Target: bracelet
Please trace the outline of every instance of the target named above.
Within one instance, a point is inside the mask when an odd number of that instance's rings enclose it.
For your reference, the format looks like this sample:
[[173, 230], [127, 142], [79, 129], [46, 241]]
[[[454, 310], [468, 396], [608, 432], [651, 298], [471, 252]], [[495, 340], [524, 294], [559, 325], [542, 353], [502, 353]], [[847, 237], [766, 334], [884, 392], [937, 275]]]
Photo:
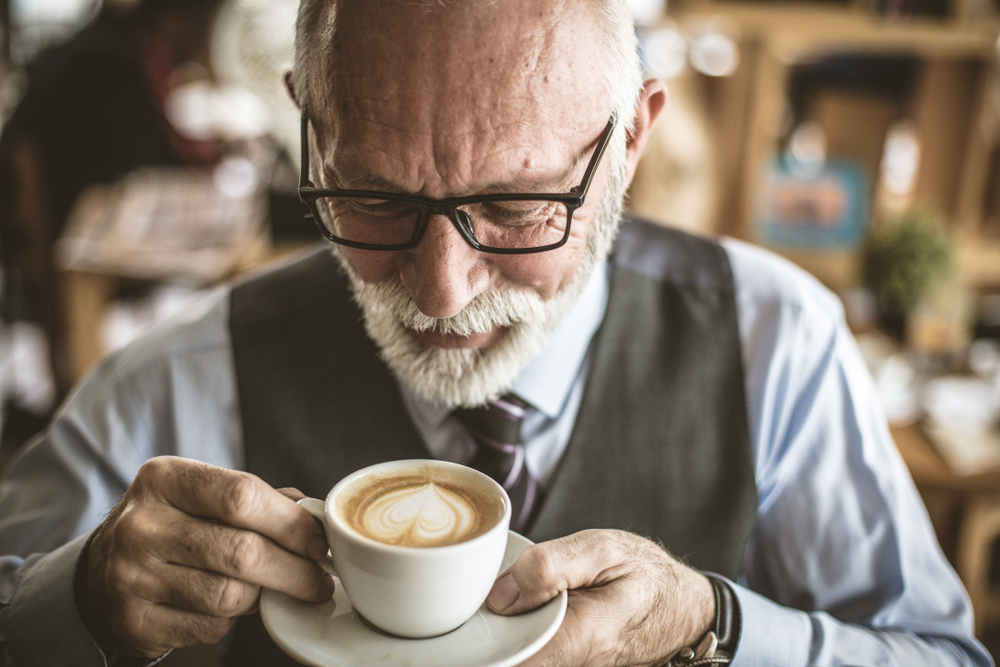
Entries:
[[715, 575], [705, 574], [712, 585], [716, 611], [713, 629], [694, 647], [686, 647], [680, 650], [668, 664], [668, 667], [693, 667], [727, 665], [731, 662], [738, 644], [741, 630], [741, 612], [737, 598], [727, 582]]
[[680, 650], [676, 656], [668, 663], [668, 667], [683, 667], [728, 665], [732, 658], [718, 651], [719, 640], [715, 631], [710, 631], [695, 648], [687, 647]]

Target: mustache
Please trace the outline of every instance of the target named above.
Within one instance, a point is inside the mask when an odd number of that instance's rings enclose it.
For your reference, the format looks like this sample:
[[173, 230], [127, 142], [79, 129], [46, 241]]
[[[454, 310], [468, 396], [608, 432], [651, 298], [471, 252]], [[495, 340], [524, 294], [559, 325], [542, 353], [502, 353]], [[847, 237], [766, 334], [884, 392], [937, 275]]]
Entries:
[[398, 277], [379, 283], [362, 283], [357, 285], [356, 300], [390, 317], [406, 328], [417, 332], [434, 331], [441, 334], [467, 336], [489, 332], [498, 327], [510, 327], [522, 322], [536, 321], [543, 316], [545, 305], [543, 300], [536, 294], [525, 291], [492, 287], [477, 295], [456, 315], [446, 318], [432, 317], [422, 313]]

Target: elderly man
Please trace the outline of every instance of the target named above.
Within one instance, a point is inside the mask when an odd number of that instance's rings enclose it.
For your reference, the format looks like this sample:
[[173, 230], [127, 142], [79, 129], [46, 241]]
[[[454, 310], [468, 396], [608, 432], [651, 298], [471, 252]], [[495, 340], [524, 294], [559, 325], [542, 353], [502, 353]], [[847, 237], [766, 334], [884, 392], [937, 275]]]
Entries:
[[835, 300], [812, 280], [762, 252], [732, 241], [720, 244], [621, 218], [621, 199], [666, 96], [662, 83], [641, 81], [632, 29], [623, 0], [518, 0], [466, 1], [304, 0], [300, 11], [296, 63], [288, 88], [302, 111], [303, 159], [302, 194], [335, 252], [324, 250], [225, 291], [107, 361], [74, 395], [47, 433], [12, 466], [0, 494], [0, 630], [5, 664], [96, 664], [125, 655], [149, 661], [174, 647], [221, 641], [235, 664], [274, 664], [281, 659], [253, 615], [263, 586], [309, 601], [329, 599], [334, 585], [317, 564], [327, 548], [318, 523], [292, 500], [323, 493], [340, 477], [373, 461], [427, 455], [475, 464], [485, 448], [458, 407], [515, 413], [525, 449], [511, 492], [518, 505], [517, 527], [537, 542], [496, 582], [487, 603], [499, 614], [518, 614], [570, 589], [570, 609], [556, 636], [527, 665], [660, 665], [705, 651], [705, 637], [722, 640], [715, 660], [740, 665], [991, 664], [971, 635], [971, 612], [959, 582], [938, 549], [921, 504], [894, 449]]

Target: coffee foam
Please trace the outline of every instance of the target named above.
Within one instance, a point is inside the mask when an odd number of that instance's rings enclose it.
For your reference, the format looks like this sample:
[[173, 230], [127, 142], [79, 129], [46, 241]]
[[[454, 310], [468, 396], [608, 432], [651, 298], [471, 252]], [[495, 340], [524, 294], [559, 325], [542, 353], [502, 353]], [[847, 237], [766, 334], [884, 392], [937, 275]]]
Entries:
[[472, 539], [488, 531], [503, 515], [503, 503], [489, 491], [456, 475], [442, 474], [439, 469], [427, 468], [416, 470], [406, 470], [363, 478], [354, 482], [339, 496], [337, 507], [341, 518], [358, 533], [379, 542], [401, 546], [426, 548], [454, 544]]

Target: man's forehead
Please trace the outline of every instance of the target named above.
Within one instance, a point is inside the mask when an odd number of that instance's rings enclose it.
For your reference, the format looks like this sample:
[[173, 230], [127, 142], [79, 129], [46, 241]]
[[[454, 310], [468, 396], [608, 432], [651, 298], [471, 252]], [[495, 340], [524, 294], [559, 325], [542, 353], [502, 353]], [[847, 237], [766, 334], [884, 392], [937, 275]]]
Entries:
[[353, 134], [340, 139], [333, 150], [321, 140], [315, 164], [327, 186], [424, 195], [439, 198], [489, 193], [564, 192], [577, 185], [594, 147], [587, 142], [591, 137], [563, 137], [534, 133], [528, 127], [522, 132], [499, 133], [493, 137], [471, 138], [467, 141], [446, 141], [434, 136], [411, 136], [375, 128], [361, 141]]
[[356, 168], [388, 176], [407, 192], [426, 187], [437, 194], [475, 192], [515, 173], [525, 187], [537, 176], [537, 185], [551, 185], [597, 136], [611, 111], [594, 54], [597, 29], [593, 21], [567, 20], [567, 0], [533, 0], [518, 8], [519, 0], [491, 3], [483, 9], [465, 5], [428, 7], [405, 2], [348, 2], [342, 7], [323, 53], [325, 63], [316, 74], [310, 109], [327, 164], [344, 175]]
[[414, 123], [446, 120], [464, 114], [493, 117], [491, 124], [532, 121], [532, 113], [549, 120], [570, 108], [579, 111], [583, 100], [604, 98], [603, 73], [594, 56], [601, 51], [601, 33], [593, 11], [580, 11], [592, 3], [579, 0], [525, 0], [440, 2], [413, 2], [409, 0], [340, 0], [331, 29], [320, 33], [312, 69], [316, 102], [335, 103], [334, 113], [370, 117], [401, 111]]

